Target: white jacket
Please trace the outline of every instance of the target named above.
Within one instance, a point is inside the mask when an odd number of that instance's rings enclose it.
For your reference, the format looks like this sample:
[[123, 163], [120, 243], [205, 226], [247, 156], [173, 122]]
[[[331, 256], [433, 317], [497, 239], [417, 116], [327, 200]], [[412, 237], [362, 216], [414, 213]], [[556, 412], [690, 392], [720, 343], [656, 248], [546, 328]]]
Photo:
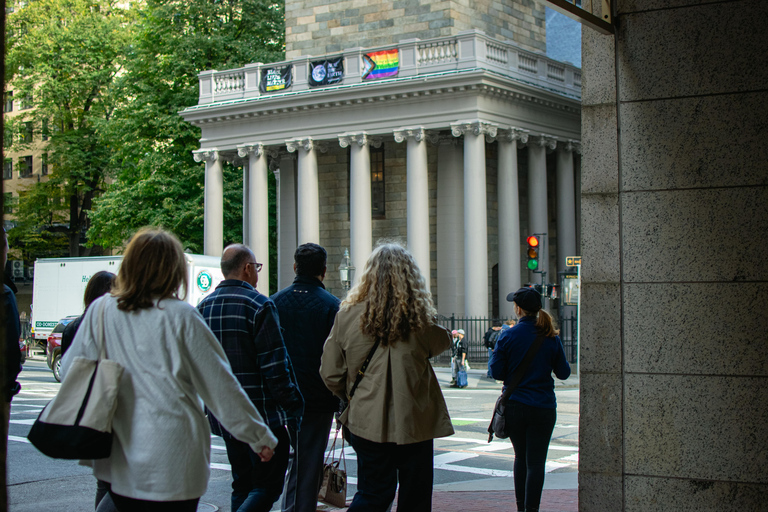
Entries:
[[89, 307], [71, 347], [62, 360], [61, 372], [64, 378], [74, 358], [78, 356], [94, 359], [98, 357], [97, 339], [98, 317], [103, 301], [104, 329], [108, 358], [124, 366], [113, 425], [114, 438], [111, 457], [93, 462], [94, 474], [97, 478], [111, 483], [113, 492], [131, 498], [156, 501], [172, 501], [198, 498], [206, 492], [210, 471], [210, 429], [202, 406], [204, 402], [230, 433], [259, 453], [263, 446], [276, 447], [277, 441], [235, 378], [222, 348], [196, 309], [182, 301], [171, 299], [161, 301], [153, 307], [132, 312], [119, 311], [115, 297], [104, 296]]

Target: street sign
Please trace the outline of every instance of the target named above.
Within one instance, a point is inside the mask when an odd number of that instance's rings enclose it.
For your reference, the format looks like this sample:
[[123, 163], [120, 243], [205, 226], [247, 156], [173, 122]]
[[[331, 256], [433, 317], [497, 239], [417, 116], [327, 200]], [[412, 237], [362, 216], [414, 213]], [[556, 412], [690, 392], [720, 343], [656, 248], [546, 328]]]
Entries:
[[579, 265], [581, 265], [581, 256], [567, 256], [566, 259], [566, 266], [569, 267], [573, 267]]

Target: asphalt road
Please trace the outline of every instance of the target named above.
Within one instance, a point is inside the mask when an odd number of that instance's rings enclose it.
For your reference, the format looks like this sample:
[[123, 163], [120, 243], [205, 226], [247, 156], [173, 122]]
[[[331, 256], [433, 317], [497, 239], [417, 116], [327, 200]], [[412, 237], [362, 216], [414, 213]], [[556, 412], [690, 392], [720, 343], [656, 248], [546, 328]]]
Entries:
[[[20, 376], [22, 391], [12, 402], [8, 452], [8, 487], [10, 511], [17, 512], [46, 510], [77, 511], [93, 510], [95, 482], [90, 470], [73, 461], [54, 460], [42, 455], [25, 440], [30, 426], [42, 408], [57, 392], [59, 386], [41, 355], [28, 359]], [[444, 392], [456, 433], [453, 437], [435, 440], [435, 490], [499, 490], [512, 489], [513, 450], [510, 441], [497, 440], [487, 444], [487, 427], [493, 405], [500, 392], [500, 385], [486, 379], [481, 372], [471, 372], [468, 389], [447, 388], [450, 373], [437, 368], [438, 378], [444, 386]], [[558, 402], [558, 419], [548, 455], [546, 489], [572, 489], [576, 487], [578, 462], [578, 388], [560, 388], [556, 390]], [[208, 491], [202, 498], [199, 510], [229, 511], [230, 473], [224, 445], [220, 438], [212, 437], [212, 468]], [[356, 456], [351, 447], [345, 447], [349, 479], [348, 496], [354, 495], [356, 480]]]

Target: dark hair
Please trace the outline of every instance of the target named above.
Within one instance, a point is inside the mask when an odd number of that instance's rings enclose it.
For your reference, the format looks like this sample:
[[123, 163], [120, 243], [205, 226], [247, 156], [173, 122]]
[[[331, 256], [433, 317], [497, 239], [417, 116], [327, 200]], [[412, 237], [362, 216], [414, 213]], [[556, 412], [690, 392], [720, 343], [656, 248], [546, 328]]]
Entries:
[[327, 251], [321, 246], [314, 243], [306, 243], [299, 246], [294, 253], [294, 259], [296, 266], [296, 275], [315, 277], [322, 275], [326, 269], [327, 257]]
[[84, 294], [84, 300], [85, 310], [87, 310], [91, 303], [101, 296], [110, 292], [116, 279], [116, 275], [107, 271], [99, 271], [90, 278], [87, 284]]
[[176, 236], [160, 228], [142, 228], [133, 236], [128, 245], [117, 277], [113, 294], [117, 299], [119, 310], [131, 311], [153, 307], [155, 299], [164, 299], [174, 297], [181, 299], [186, 295], [188, 286], [187, 265], [182, 245]]
[[243, 244], [229, 244], [224, 250], [220, 265], [223, 274], [225, 278], [229, 278], [232, 274], [240, 271], [241, 268], [253, 258], [255, 258], [251, 250]]

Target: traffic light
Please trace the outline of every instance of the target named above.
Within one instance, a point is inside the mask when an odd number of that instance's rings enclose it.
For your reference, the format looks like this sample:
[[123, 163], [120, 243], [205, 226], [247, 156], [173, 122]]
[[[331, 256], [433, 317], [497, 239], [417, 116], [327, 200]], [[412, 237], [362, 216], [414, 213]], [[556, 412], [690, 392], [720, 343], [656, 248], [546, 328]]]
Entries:
[[528, 244], [527, 255], [528, 258], [527, 263], [527, 268], [532, 271], [537, 271], [539, 266], [539, 259], [540, 241], [537, 235], [532, 235], [527, 237], [527, 246]]

